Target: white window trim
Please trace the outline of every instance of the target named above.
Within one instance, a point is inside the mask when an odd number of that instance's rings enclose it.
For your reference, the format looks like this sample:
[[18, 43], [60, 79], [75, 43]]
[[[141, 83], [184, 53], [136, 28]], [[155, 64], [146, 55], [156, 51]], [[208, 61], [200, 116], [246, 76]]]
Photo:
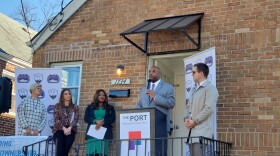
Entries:
[[82, 62], [62, 62], [60, 63], [53, 63], [51, 64], [51, 68], [55, 68], [70, 67], [80, 67], [80, 73], [79, 80], [80, 78], [79, 85], [80, 86], [63, 87], [69, 89], [74, 88], [78, 88], [78, 92], [77, 103], [75, 104], [79, 105], [80, 99], [80, 94], [82, 75]]

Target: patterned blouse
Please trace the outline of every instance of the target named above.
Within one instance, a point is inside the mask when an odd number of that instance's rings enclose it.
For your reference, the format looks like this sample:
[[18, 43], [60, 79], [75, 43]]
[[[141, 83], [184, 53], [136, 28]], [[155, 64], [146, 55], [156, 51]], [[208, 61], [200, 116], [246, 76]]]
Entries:
[[74, 105], [65, 106], [58, 103], [55, 105], [54, 112], [54, 126], [52, 130], [53, 134], [54, 133], [59, 130], [62, 130], [63, 127], [67, 127], [66, 128], [71, 126], [73, 131], [74, 130], [77, 134], [77, 128], [76, 124], [78, 123], [79, 115], [79, 108], [78, 106], [74, 104]]
[[47, 117], [46, 110], [44, 105], [38, 98], [28, 97], [26, 98], [25, 98], [23, 102], [19, 105], [18, 110], [17, 108], [19, 122], [18, 135], [25, 135], [24, 129], [29, 128], [33, 131], [33, 130], [37, 129], [40, 131], [42, 131], [44, 129], [46, 122]]

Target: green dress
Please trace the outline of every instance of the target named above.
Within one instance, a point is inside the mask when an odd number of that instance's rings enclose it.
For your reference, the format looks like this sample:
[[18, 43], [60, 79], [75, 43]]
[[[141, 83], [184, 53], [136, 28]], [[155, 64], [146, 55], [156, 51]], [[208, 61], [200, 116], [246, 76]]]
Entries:
[[[108, 155], [108, 150], [109, 146], [108, 148], [109, 142], [107, 141], [99, 140], [96, 138], [91, 138], [86, 140], [87, 144], [86, 145], [86, 154], [103, 154]], [[100, 106], [98, 110], [94, 110], [94, 114], [95, 118], [93, 121], [93, 123], [94, 125], [97, 120], [103, 120], [105, 115], [105, 109], [104, 109], [101, 107]], [[103, 153], [104, 152], [106, 153]]]

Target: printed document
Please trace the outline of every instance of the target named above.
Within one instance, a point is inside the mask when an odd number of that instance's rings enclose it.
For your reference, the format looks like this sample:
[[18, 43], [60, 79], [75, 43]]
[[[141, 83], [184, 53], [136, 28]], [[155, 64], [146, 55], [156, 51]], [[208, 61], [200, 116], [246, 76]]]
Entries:
[[98, 139], [103, 139], [107, 130], [107, 128], [101, 126], [97, 131], [95, 128], [96, 125], [91, 125], [87, 133], [87, 135], [91, 136]]

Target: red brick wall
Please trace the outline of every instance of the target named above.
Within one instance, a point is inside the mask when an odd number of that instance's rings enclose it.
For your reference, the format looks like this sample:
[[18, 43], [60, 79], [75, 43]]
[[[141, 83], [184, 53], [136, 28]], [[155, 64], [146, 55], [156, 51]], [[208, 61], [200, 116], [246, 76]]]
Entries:
[[[99, 88], [131, 88], [132, 93], [130, 98], [111, 100], [119, 108], [129, 108], [134, 106], [138, 98], [139, 89], [145, 84], [145, 77], [146, 57], [134, 47], [123, 45], [128, 43], [118, 34], [146, 19], [163, 17], [169, 15], [180, 15], [204, 12], [205, 14], [202, 20], [202, 50], [215, 46], [217, 58], [217, 85], [220, 95], [218, 103], [218, 136], [220, 140], [233, 142], [232, 155], [280, 155], [280, 100], [279, 96], [280, 80], [280, 18], [280, 1], [274, 0], [250, 0], [246, 1], [230, 0], [146, 0], [139, 1], [127, 0], [118, 1], [107, 0], [90, 0], [81, 8], [35, 53], [33, 60], [33, 67], [49, 67], [52, 62], [83, 61], [82, 83], [80, 104], [82, 116], [87, 103], [91, 101], [94, 91]], [[152, 33], [149, 48], [153, 51], [162, 51], [166, 42], [172, 43], [184, 39], [181, 33], [168, 31], [160, 34]], [[114, 73], [117, 64], [124, 64], [127, 70], [125, 77], [131, 78], [131, 84], [127, 86], [110, 86], [110, 80], [118, 77]], [[143, 44], [143, 34], [132, 38]], [[195, 36], [195, 24], [190, 30], [191, 36]], [[186, 47], [192, 47], [185, 39]], [[82, 122], [82, 130], [85, 131], [85, 124]], [[79, 142], [84, 141], [81, 136]], [[172, 49], [172, 44], [167, 46]], [[177, 46], [182, 49], [182, 44]]]
[[15, 135], [15, 116], [13, 115], [9, 115], [11, 114], [3, 113], [5, 114], [1, 114], [0, 119], [0, 136], [11, 136]]

